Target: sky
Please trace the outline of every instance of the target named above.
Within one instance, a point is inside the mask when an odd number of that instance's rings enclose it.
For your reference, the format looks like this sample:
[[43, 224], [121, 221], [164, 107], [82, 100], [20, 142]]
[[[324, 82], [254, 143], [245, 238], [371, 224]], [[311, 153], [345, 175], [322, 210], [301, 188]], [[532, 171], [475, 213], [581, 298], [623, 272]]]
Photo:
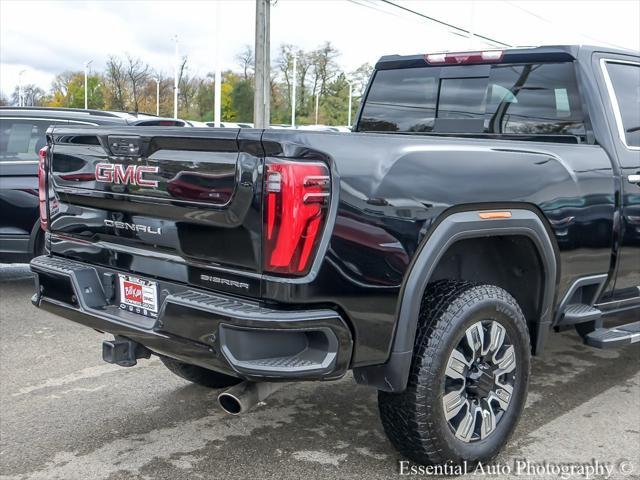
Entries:
[[[489, 44], [477, 37], [471, 37], [417, 15], [422, 14], [510, 45], [524, 46], [573, 43], [606, 45], [640, 50], [640, 0], [539, 0], [535, 1], [503, 0], [306, 0], [271, 0], [271, 54], [273, 60], [281, 43], [291, 43], [309, 51], [330, 40], [341, 52], [338, 62], [347, 73], [366, 62], [374, 64], [380, 56], [393, 53], [410, 54], [488, 48]], [[245, 45], [254, 43], [255, 4], [254, 0], [158, 0], [64, 1], [0, 0], [0, 91], [7, 97], [19, 82], [19, 72], [23, 71], [23, 84], [33, 83], [48, 91], [55, 75], [66, 70], [83, 70], [85, 62], [92, 60], [91, 69], [102, 70], [109, 55], [130, 55], [141, 58], [156, 70], [172, 76], [176, 47], [172, 37], [177, 34], [180, 56], [187, 55], [190, 74], [204, 75], [215, 70], [217, 49], [221, 68], [239, 70], [235, 56]], [[417, 12], [411, 13], [395, 5]]]

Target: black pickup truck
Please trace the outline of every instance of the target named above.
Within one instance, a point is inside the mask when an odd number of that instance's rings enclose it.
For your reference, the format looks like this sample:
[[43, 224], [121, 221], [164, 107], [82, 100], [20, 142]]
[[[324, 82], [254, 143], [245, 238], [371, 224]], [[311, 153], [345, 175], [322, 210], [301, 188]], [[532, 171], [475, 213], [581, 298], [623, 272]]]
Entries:
[[575, 326], [585, 343], [596, 348], [616, 347], [640, 341], [640, 53], [592, 47], [557, 46], [498, 51], [382, 57], [376, 66], [352, 133], [281, 130], [54, 126], [47, 131], [48, 145], [41, 152], [40, 204], [48, 254], [30, 262], [37, 281], [34, 305], [115, 337], [103, 344], [104, 360], [128, 367], [154, 353], [173, 372], [193, 382], [218, 388], [232, 387], [218, 397], [223, 409], [240, 414], [286, 381], [335, 380], [352, 370], [356, 382], [378, 389], [381, 420], [391, 442], [405, 455], [421, 464], [489, 460], [507, 442], [525, 404], [531, 356], [542, 353], [548, 333]]

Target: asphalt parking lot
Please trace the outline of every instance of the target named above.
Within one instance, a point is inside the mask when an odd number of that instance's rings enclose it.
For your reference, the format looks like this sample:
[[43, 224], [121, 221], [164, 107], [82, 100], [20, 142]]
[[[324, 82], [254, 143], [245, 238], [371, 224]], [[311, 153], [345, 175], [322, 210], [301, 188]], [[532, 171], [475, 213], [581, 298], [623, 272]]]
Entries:
[[[35, 309], [29, 301], [34, 285], [26, 266], [0, 266], [0, 479], [160, 479], [259, 478], [290, 479], [311, 478], [391, 478], [399, 474], [399, 456], [385, 438], [378, 418], [375, 391], [356, 385], [351, 376], [335, 383], [301, 383], [282, 389], [249, 414], [238, 418], [226, 415], [216, 404], [217, 392], [193, 385], [169, 373], [157, 359], [140, 362], [137, 367], [126, 369], [101, 362], [101, 334]], [[618, 465], [627, 460], [626, 478], [640, 478], [640, 349], [632, 347], [616, 351], [599, 351], [583, 346], [574, 333], [554, 334], [546, 354], [534, 361], [528, 406], [511, 443], [496, 462], [513, 467], [514, 471], [498, 478], [557, 478], [543, 475], [516, 476], [514, 461], [569, 463], [600, 461]], [[624, 478], [620, 471], [610, 478]]]

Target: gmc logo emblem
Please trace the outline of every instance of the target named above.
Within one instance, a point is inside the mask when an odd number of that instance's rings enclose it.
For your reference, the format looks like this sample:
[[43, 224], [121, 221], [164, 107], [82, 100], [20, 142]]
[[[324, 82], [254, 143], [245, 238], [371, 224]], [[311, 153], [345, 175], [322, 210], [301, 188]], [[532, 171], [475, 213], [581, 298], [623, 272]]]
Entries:
[[158, 187], [158, 181], [154, 180], [145, 179], [144, 175], [148, 173], [158, 173], [159, 170], [157, 166], [129, 165], [125, 166], [121, 164], [102, 163], [98, 163], [95, 168], [95, 175], [96, 181], [107, 183], [144, 186], [147, 187]]

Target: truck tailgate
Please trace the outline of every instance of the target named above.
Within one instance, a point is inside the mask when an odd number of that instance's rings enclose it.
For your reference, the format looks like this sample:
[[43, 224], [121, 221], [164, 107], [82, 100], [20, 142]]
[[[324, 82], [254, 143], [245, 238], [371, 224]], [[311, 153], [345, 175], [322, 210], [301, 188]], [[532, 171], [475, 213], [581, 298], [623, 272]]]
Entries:
[[199, 273], [198, 267], [230, 269], [225, 281], [234, 281], [234, 272], [254, 274], [260, 271], [262, 218], [260, 195], [262, 157], [259, 130], [246, 130], [226, 129], [62, 127], [50, 130], [48, 136], [50, 151], [49, 157], [48, 198], [52, 253], [87, 262], [111, 266], [142, 274], [194, 283], [207, 283], [212, 276]]

